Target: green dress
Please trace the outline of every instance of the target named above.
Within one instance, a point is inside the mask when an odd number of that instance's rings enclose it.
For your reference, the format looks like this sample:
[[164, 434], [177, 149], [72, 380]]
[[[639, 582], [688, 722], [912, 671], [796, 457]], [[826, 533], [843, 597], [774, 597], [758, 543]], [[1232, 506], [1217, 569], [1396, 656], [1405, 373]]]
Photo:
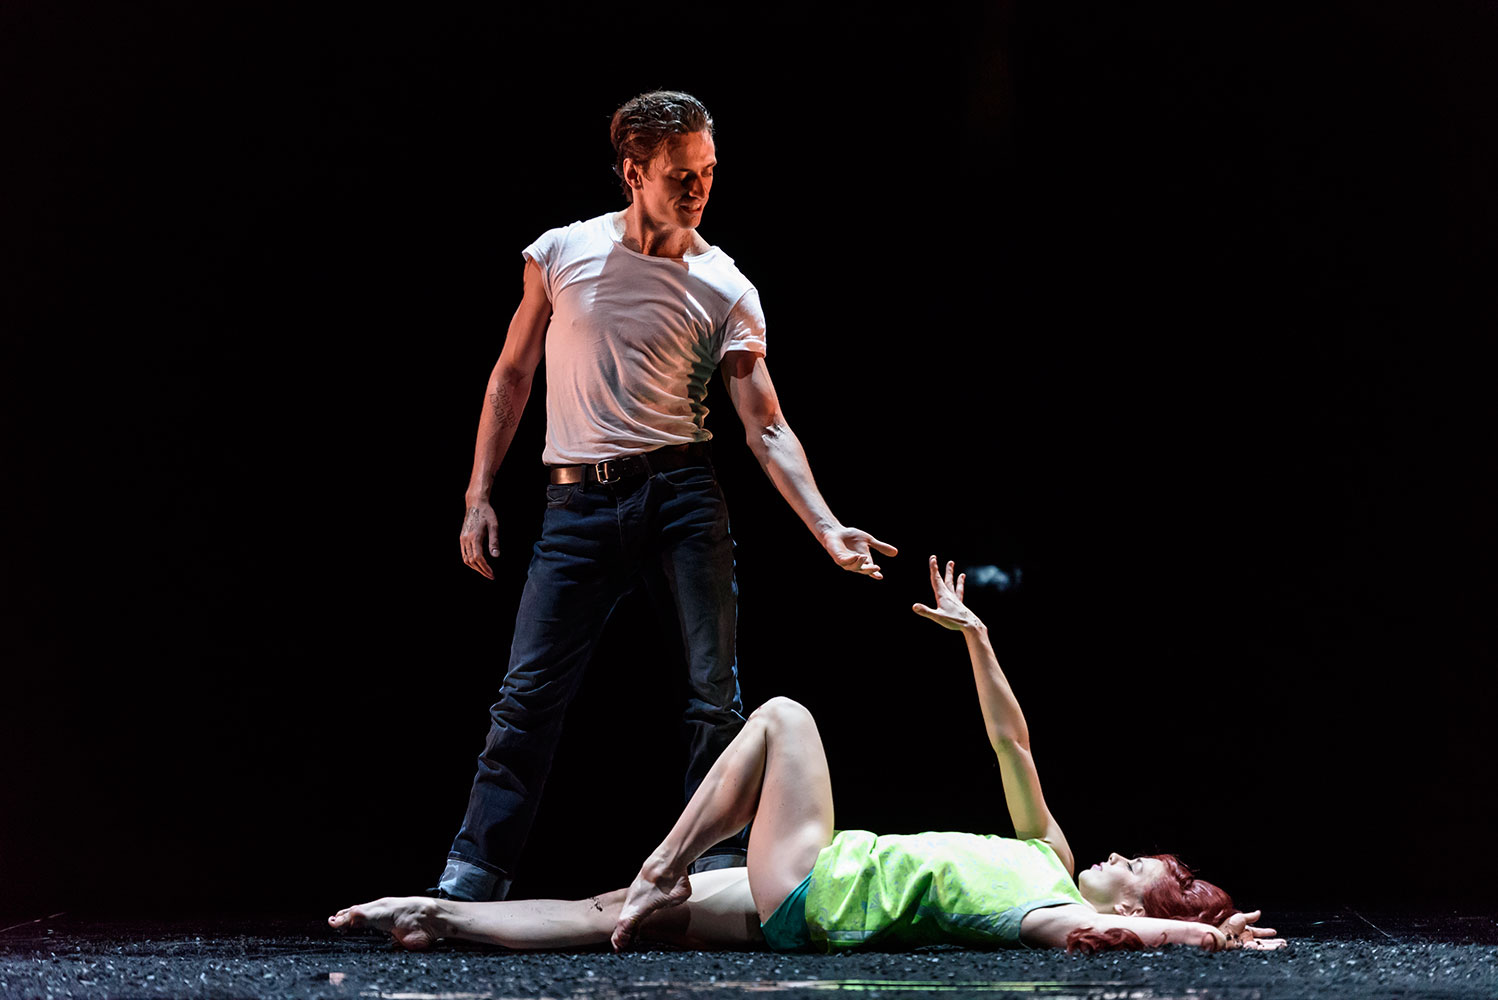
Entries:
[[964, 833], [932, 833], [878, 836], [865, 831], [839, 831], [830, 845], [821, 851], [807, 882], [805, 918], [814, 948], [829, 951], [866, 947], [892, 951], [941, 942], [974, 947], [1020, 947], [1020, 922], [1031, 909], [1066, 903], [1086, 903], [1069, 873], [1049, 845], [1037, 839], [1026, 840]]

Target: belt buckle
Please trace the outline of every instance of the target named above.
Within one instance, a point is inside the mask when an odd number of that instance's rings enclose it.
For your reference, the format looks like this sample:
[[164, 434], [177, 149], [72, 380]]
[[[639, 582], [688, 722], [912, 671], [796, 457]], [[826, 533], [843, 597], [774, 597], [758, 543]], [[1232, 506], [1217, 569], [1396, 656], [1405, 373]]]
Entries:
[[[622, 463], [615, 460], [606, 460], [594, 464], [595, 479], [602, 485], [609, 485], [619, 482], [623, 477]], [[612, 465], [618, 469], [617, 473], [610, 477], [608, 467]]]

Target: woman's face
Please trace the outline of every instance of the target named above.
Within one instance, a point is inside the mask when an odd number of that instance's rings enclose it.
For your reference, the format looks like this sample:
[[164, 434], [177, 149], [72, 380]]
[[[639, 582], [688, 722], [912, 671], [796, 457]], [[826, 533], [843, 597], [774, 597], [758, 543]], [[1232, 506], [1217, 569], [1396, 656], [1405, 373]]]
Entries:
[[1143, 912], [1141, 900], [1145, 890], [1158, 878], [1169, 877], [1162, 862], [1153, 858], [1128, 858], [1113, 852], [1105, 862], [1098, 863], [1078, 874], [1078, 886], [1084, 898], [1099, 912], [1127, 915], [1137, 915]]

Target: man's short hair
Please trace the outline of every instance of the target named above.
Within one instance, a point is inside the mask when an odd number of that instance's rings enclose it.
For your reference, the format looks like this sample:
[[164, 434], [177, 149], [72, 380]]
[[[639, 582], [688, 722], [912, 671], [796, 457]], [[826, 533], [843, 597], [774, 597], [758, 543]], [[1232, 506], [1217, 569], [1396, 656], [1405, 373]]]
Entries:
[[674, 136], [706, 131], [711, 136], [713, 132], [713, 120], [705, 107], [694, 96], [681, 92], [658, 90], [636, 96], [617, 109], [611, 120], [611, 139], [616, 155], [614, 171], [619, 178], [627, 202], [632, 202], [633, 194], [624, 177], [623, 161], [628, 158], [643, 168], [648, 165], [664, 144]]

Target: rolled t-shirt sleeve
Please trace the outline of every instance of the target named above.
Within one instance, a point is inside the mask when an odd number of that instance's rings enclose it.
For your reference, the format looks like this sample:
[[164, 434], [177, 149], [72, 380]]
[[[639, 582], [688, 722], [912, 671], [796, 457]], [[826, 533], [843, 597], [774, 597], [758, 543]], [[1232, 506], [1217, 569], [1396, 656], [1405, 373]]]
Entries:
[[554, 303], [554, 289], [555, 265], [568, 229], [558, 228], [547, 231], [522, 250], [522, 257], [527, 260], [533, 260], [539, 266], [543, 279], [543, 286], [549, 302]]
[[765, 319], [757, 290], [751, 286], [731, 308], [724, 324], [724, 330], [717, 358], [719, 362], [729, 351], [745, 351], [762, 356], [766, 354]]

